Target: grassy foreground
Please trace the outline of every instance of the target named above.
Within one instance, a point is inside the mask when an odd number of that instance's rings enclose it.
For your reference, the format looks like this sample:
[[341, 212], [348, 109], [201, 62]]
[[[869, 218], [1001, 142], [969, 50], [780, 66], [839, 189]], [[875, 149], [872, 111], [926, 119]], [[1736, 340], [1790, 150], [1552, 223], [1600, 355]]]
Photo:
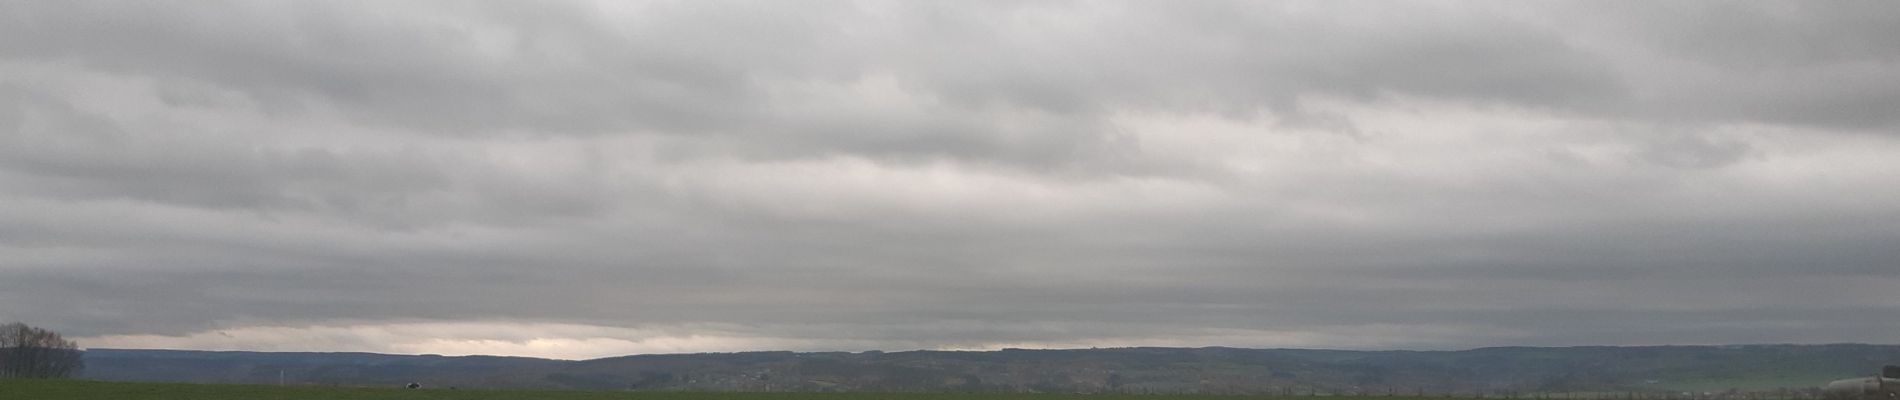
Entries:
[[[1212, 400], [1263, 399], [1272, 397], [1253, 397], [1206, 395], [1092, 395], [1070, 394], [840, 393], [738, 393], [716, 392], [614, 392], [610, 391], [421, 389], [306, 386], [238, 385], [206, 384], [7, 379], [0, 381], [0, 399], [9, 400], [345, 400], [494, 400], [506, 399], [553, 400], [778, 400], [957, 400], [972, 399], [1031, 400], [1116, 400], [1127, 399]], [[1329, 400], [1359, 400], [1353, 397], [1328, 397]]]

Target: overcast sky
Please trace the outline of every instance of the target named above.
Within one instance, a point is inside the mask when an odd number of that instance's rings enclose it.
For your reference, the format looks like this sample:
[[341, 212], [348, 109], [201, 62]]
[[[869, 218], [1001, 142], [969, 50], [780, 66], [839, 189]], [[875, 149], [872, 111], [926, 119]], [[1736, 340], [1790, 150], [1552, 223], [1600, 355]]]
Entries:
[[393, 352], [586, 358], [624, 354], [757, 350], [869, 350], [1193, 346], [1444, 349], [1491, 346], [1900, 342], [1900, 182], [1900, 2], [1882, 1], [1774, 2], [785, 2], [109, 2], [0, 0], [0, 318], [57, 330], [91, 347]]

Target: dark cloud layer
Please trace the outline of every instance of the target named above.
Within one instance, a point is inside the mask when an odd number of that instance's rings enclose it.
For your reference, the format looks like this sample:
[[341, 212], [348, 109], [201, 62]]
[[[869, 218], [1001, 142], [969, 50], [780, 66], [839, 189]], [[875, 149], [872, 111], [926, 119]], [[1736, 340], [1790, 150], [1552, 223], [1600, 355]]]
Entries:
[[578, 358], [622, 352], [768, 349], [981, 348], [1008, 346], [1195, 345], [1429, 348], [1510, 345], [1891, 341], [1898, 326], [1862, 317], [1900, 311], [1890, 289], [1900, 282], [1900, 189], [1894, 112], [1900, 105], [1900, 9], [1885, 3], [1208, 3], [601, 2], [589, 3], [0, 2], [0, 277], [0, 317], [52, 327], [106, 346], [515, 353]]

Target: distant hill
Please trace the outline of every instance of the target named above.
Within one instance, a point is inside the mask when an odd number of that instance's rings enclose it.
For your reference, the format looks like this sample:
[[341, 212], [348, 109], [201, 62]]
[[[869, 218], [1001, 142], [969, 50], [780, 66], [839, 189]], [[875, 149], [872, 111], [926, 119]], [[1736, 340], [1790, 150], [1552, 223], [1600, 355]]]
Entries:
[[1369, 351], [1212, 348], [1118, 348], [1112, 349], [816, 353], [766, 352], [644, 355], [573, 361], [515, 357], [310, 353], [230, 352], [166, 350], [89, 349], [86, 353], [86, 379], [218, 383], [276, 383], [280, 378], [294, 384], [385, 385], [419, 382], [442, 387], [786, 391], [899, 391], [1149, 393], [1433, 393], [1460, 392], [1708, 391], [1814, 387], [1832, 379], [1873, 374], [1882, 364], [1900, 364], [1900, 345], [1819, 345], [1669, 346], [1641, 347], [1507, 347], [1454, 351]]

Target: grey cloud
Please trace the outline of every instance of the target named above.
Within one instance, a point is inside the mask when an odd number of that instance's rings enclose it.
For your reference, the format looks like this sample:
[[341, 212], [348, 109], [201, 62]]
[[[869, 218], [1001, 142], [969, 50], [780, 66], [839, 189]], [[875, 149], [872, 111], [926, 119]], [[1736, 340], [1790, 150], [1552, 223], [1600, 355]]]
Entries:
[[[15, 130], [22, 135], [9, 138], [5, 163], [14, 172], [28, 175], [14, 184], [41, 188], [40, 195], [68, 200], [130, 198], [213, 208], [304, 209], [324, 207], [361, 208], [383, 196], [396, 196], [439, 189], [446, 184], [444, 176], [408, 165], [416, 154], [342, 155], [319, 149], [290, 150], [249, 148], [240, 144], [183, 137], [166, 140], [124, 133], [116, 124], [95, 116], [59, 114], [70, 109], [40, 108], [52, 126]], [[86, 132], [91, 127], [102, 131]]]
[[1640, 159], [1660, 165], [1684, 168], [1713, 168], [1731, 164], [1749, 155], [1752, 149], [1744, 142], [1711, 138], [1704, 135], [1688, 134], [1660, 135], [1657, 142], [1637, 155]]
[[[423, 141], [363, 148], [334, 148], [271, 142], [269, 127], [209, 128], [166, 121], [122, 121], [94, 112], [77, 109], [66, 101], [43, 92], [10, 86], [0, 88], [0, 107], [10, 112], [0, 120], [8, 129], [0, 139], [0, 165], [13, 175], [3, 179], [37, 197], [75, 201], [126, 199], [209, 209], [243, 209], [261, 212], [318, 212], [367, 224], [394, 228], [427, 226], [480, 213], [482, 219], [497, 223], [525, 215], [580, 217], [604, 212], [612, 206], [593, 196], [595, 181], [584, 175], [542, 180], [495, 171], [478, 157], [430, 148]], [[455, 192], [480, 193], [474, 198], [447, 198]]]
[[1770, 69], [1854, 62], [1893, 62], [1900, 57], [1893, 44], [1895, 34], [1900, 34], [1888, 5], [1865, 1], [1845, 2], [1823, 6], [1787, 1], [1748, 4], [1705, 1], [1638, 7], [1626, 4], [1579, 11], [1612, 15], [1616, 18], [1636, 21], [1621, 26], [1631, 28], [1628, 32], [1671, 51], [1684, 53], [1701, 62], [1745, 69]]
[[[350, 15], [348, 5], [235, 5], [219, 16], [159, 4], [126, 7], [79, 4], [20, 6], [6, 50], [17, 56], [68, 61], [113, 71], [131, 70], [235, 89], [274, 113], [299, 113], [335, 107], [352, 119], [451, 134], [489, 131], [578, 132], [713, 132], [768, 143], [755, 151], [812, 153], [919, 154], [1036, 164], [1099, 145], [1107, 131], [1092, 119], [1128, 106], [1249, 113], [1261, 108], [1296, 113], [1298, 97], [1311, 94], [1375, 97], [1391, 93], [1560, 106], [1616, 94], [1616, 81], [1593, 56], [1568, 47], [1554, 32], [1519, 23], [1453, 16], [1443, 10], [1425, 10], [1375, 30], [1262, 7], [1198, 5], [1189, 10], [1135, 8], [1095, 16], [1079, 5], [902, 10], [886, 15], [854, 10], [809, 10], [808, 6], [769, 10], [735, 4], [642, 6], [630, 21], [607, 21], [564, 4], [518, 9], [435, 12], [443, 22], [400, 11], [369, 18]], [[781, 82], [847, 83], [874, 73], [888, 73], [915, 95], [951, 102], [931, 112], [953, 115], [1004, 107], [1025, 107], [1056, 114], [1069, 128], [1035, 134], [1010, 132], [991, 118], [958, 120], [919, 114], [869, 126], [853, 117], [789, 115], [771, 110], [805, 98], [768, 99], [766, 85]], [[1050, 30], [1041, 20], [1064, 19], [1080, 13], [1085, 29]], [[829, 24], [856, 26], [868, 33], [831, 28]], [[1025, 143], [1047, 143], [1047, 149], [1013, 147]]]
[[1889, 5], [1872, 2], [1845, 2], [1825, 5], [1797, 2], [1730, 3], [1720, 2], [1686, 2], [1652, 7], [1571, 5], [1565, 14], [1588, 17], [1561, 19], [1577, 32], [1600, 32], [1607, 51], [1642, 58], [1623, 68], [1638, 93], [1630, 99], [1629, 109], [1646, 118], [1711, 122], [1742, 121], [1855, 129], [1864, 132], [1890, 132], [1896, 121], [1888, 110], [1900, 104], [1892, 78], [1900, 73], [1896, 17]]
[[[294, 113], [335, 106], [352, 118], [450, 133], [527, 127], [568, 131], [623, 127], [692, 125], [715, 120], [709, 112], [744, 101], [734, 93], [743, 77], [693, 63], [644, 62], [650, 52], [666, 57], [667, 42], [631, 42], [632, 49], [602, 49], [618, 42], [589, 19], [556, 5], [508, 14], [527, 17], [520, 25], [450, 12], [443, 17], [469, 19], [455, 23], [430, 23], [424, 15], [400, 12], [374, 17], [354, 14], [343, 4], [232, 4], [219, 14], [204, 14], [167, 4], [119, 5], [73, 3], [53, 5], [16, 5], [17, 22], [7, 48], [16, 55], [74, 62], [114, 71], [133, 71], [237, 89], [275, 113]], [[494, 34], [498, 43], [479, 43], [479, 34]], [[566, 18], [561, 21], [537, 23], [537, 18]], [[495, 28], [495, 32], [476, 32], [476, 28]]]
[[1274, 334], [1337, 339], [1312, 345], [1418, 347], [1867, 340], [1883, 326], [1853, 316], [1892, 311], [1897, 209], [1891, 136], [1859, 134], [1891, 126], [1893, 67], [1877, 11], [1803, 4], [1596, 5], [1137, 3], [406, 3], [107, 4], [0, 2], [0, 147], [0, 316], [85, 335], [182, 335], [227, 328], [448, 321], [491, 321], [647, 328], [771, 338], [850, 338], [857, 345], [891, 348], [1141, 340], [1180, 345], [1275, 345]]

